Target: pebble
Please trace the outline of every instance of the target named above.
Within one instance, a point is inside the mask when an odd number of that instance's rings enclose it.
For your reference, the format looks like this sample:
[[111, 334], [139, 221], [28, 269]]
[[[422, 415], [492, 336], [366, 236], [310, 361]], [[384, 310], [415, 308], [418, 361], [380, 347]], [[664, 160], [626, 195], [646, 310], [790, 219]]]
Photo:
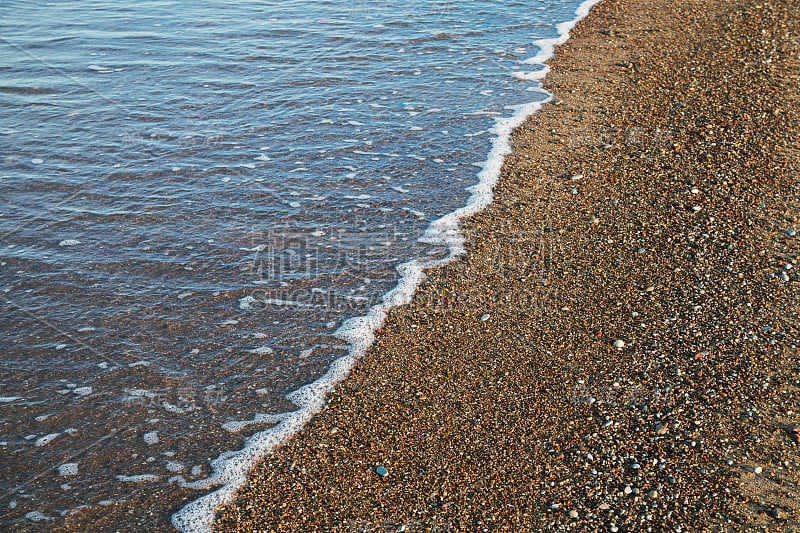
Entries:
[[384, 478], [388, 476], [388, 471], [386, 468], [382, 466], [378, 466], [375, 471], [380, 476]]
[[574, 519], [578, 518], [579, 514], [577, 510], [572, 510], [569, 512], [569, 516]]
[[761, 474], [763, 470], [764, 469], [760, 466], [756, 466], [753, 470], [754, 473], [757, 474]]
[[623, 349], [621, 348], [625, 347], [625, 342], [622, 340], [619, 339], [614, 342], [614, 347], [618, 349]]

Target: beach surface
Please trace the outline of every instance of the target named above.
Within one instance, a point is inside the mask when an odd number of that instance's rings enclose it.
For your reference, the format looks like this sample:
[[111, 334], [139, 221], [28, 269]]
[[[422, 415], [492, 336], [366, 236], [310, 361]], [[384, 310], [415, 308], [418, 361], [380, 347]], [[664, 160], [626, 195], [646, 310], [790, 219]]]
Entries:
[[218, 531], [790, 531], [800, 529], [800, 459], [795, 428], [800, 425], [800, 361], [798, 351], [798, 238], [800, 207], [798, 11], [795, 3], [783, 0], [604, 0], [576, 27], [569, 42], [557, 49], [545, 85], [555, 98], [517, 130], [490, 208], [462, 223], [468, 254], [429, 274], [410, 305], [393, 310], [372, 348], [304, 430], [255, 468], [234, 504], [218, 511]]

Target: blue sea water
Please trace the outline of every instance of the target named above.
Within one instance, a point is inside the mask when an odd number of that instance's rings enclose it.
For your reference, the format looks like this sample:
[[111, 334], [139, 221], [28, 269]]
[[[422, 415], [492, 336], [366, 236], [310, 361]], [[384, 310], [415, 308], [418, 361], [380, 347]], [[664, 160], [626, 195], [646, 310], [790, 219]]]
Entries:
[[[319, 405], [319, 389], [310, 389], [359, 341], [367, 344], [378, 313], [365, 328], [350, 320], [373, 311], [402, 278], [408, 281], [392, 305], [407, 300], [422, 272], [401, 267], [411, 261], [434, 261], [451, 255], [458, 238], [430, 238], [430, 224], [470, 203], [498, 134], [497, 123], [547, 96], [538, 80], [541, 66], [524, 62], [542, 52], [539, 40], [560, 38], [559, 24], [576, 19], [577, 0], [496, 1], [397, 0], [175, 1], [88, 0], [80, 2], [7, 2], [0, 5], [0, 341], [0, 528], [50, 527], [78, 514], [153, 491], [191, 490], [200, 497], [236, 475], [215, 473], [210, 460], [248, 445], [248, 437], [285, 423], [270, 439], [284, 439]], [[169, 519], [168, 502], [137, 507], [118, 527], [124, 530], [148, 512]], [[285, 415], [301, 407], [305, 414], [288, 425]], [[349, 368], [342, 362], [333, 373], [338, 380]]]

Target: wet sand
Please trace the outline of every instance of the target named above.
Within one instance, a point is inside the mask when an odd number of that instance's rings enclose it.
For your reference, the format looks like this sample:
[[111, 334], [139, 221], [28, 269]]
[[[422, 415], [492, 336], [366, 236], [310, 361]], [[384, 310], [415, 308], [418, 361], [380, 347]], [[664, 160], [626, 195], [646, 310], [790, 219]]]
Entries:
[[798, 351], [798, 241], [800, 198], [798, 133], [799, 31], [796, 4], [788, 1], [604, 0], [573, 32], [571, 41], [559, 48], [546, 84], [556, 98], [516, 132], [492, 206], [462, 224], [469, 243], [468, 255], [430, 274], [411, 305], [393, 311], [372, 348], [306, 429], [257, 467], [234, 505], [219, 511], [219, 531], [787, 531], [800, 529], [800, 456], [792, 429], [800, 423], [800, 379]]

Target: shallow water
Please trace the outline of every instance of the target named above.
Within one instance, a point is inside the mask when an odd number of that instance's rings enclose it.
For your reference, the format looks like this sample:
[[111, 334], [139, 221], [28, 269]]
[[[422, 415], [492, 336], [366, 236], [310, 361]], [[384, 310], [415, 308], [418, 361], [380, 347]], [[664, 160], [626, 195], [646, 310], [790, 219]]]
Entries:
[[[398, 282], [397, 265], [409, 259], [443, 257], [449, 250], [417, 241], [431, 222], [465, 204], [491, 144], [490, 128], [514, 106], [546, 98], [538, 84], [513, 74], [537, 69], [519, 62], [537, 54], [536, 39], [556, 37], [555, 23], [573, 19], [578, 1], [499, 2], [367, 1], [208, 2], [194, 1], [18, 3], [0, 7], [0, 275], [2, 370], [0, 377], [0, 527], [48, 527], [87, 509], [202, 479], [210, 475], [209, 460], [228, 450], [241, 448], [245, 438], [276, 421], [268, 417], [248, 425], [259, 414], [282, 413], [297, 408], [285, 395], [319, 378], [349, 346], [333, 334], [347, 318], [362, 315]], [[154, 510], [142, 506], [118, 525], [122, 530]]]

